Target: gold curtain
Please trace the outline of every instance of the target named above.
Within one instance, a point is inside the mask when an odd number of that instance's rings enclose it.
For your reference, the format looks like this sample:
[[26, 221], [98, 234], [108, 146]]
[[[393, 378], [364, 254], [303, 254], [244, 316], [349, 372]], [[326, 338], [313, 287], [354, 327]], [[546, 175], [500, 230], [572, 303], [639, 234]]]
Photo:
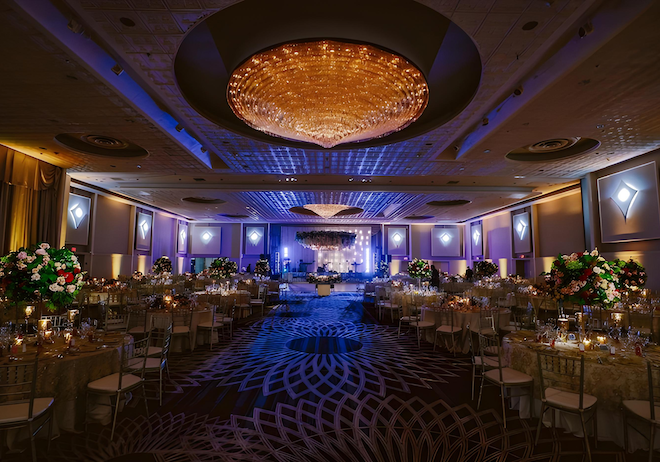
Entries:
[[46, 240], [56, 246], [59, 236], [59, 198], [62, 197], [60, 189], [63, 185], [63, 169], [0, 145], [0, 218], [4, 224], [0, 242], [2, 249], [2, 254]]

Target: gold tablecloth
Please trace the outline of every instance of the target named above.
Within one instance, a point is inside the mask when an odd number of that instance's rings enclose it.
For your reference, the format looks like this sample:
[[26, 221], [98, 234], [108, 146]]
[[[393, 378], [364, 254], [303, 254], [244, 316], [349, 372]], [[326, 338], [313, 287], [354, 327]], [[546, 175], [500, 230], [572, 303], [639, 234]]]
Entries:
[[[65, 353], [64, 339], [56, 338], [55, 344], [45, 344], [39, 356], [39, 367], [37, 381], [36, 397], [51, 397], [55, 398], [54, 407], [54, 417], [57, 428], [68, 431], [80, 431], [85, 420], [85, 412], [87, 383], [119, 371], [119, 354], [123, 337], [126, 343], [132, 342], [132, 337], [127, 335], [110, 333], [105, 335], [91, 343], [86, 339], [76, 339], [79, 352]], [[37, 346], [29, 345], [26, 353], [18, 352], [16, 363], [33, 360], [37, 351]], [[9, 362], [8, 356], [3, 356], [0, 361], [3, 365]]]

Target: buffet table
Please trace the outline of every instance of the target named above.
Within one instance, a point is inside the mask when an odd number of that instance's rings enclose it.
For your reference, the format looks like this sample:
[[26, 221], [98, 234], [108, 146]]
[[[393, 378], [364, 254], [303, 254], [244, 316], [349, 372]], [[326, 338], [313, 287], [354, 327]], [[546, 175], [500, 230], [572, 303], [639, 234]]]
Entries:
[[[504, 359], [506, 364], [535, 378], [535, 416], [540, 412], [539, 378], [537, 352], [550, 352], [571, 357], [578, 357], [581, 353], [585, 358], [584, 392], [598, 398], [598, 425], [599, 439], [613, 441], [623, 447], [623, 432], [622, 401], [631, 399], [648, 400], [648, 385], [646, 367], [646, 360], [656, 362], [660, 361], [660, 346], [649, 346], [646, 351], [646, 358], [638, 357], [633, 348], [625, 348], [624, 344], [613, 342], [617, 353], [613, 356], [606, 351], [592, 350], [580, 353], [576, 342], [556, 342], [554, 350], [547, 344], [535, 342], [536, 334], [531, 331], [519, 331], [508, 335], [503, 338]], [[565, 413], [556, 413], [557, 425], [577, 435], [582, 436], [579, 420], [576, 416], [571, 416]], [[630, 431], [630, 446], [632, 450], [648, 447], [648, 443], [634, 431]], [[519, 405], [520, 417], [530, 418], [530, 402], [521, 399]], [[550, 412], [546, 412], [544, 423], [550, 425]], [[656, 441], [656, 448], [660, 442]]]

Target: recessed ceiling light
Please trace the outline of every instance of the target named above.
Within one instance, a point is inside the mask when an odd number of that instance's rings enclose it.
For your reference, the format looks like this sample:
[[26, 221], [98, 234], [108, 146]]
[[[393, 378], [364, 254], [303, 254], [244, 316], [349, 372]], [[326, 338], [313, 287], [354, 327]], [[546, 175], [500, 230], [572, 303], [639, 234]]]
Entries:
[[521, 179], [525, 178], [525, 176], [517, 175], [515, 176], [513, 177], [517, 179]]

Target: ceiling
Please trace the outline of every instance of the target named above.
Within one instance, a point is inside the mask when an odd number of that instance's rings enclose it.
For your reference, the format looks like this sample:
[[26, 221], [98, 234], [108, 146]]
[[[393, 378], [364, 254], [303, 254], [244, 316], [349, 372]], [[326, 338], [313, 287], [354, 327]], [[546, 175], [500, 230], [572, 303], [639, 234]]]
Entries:
[[[438, 128], [404, 139], [367, 147], [340, 146], [330, 150], [306, 146], [283, 146], [280, 140], [259, 139], [224, 128], [198, 113], [182, 94], [173, 71], [177, 49], [194, 26], [238, 2], [227, 0], [38, 0], [32, 2], [0, 1], [0, 102], [0, 143], [68, 169], [75, 181], [87, 183], [191, 219], [209, 221], [326, 222], [319, 218], [291, 213], [288, 208], [313, 203], [339, 203], [364, 209], [362, 214], [329, 220], [344, 223], [417, 222], [405, 217], [428, 216], [427, 223], [459, 221], [573, 184], [587, 173], [660, 147], [659, 76], [660, 34], [656, 26], [660, 13], [660, 3], [651, 1], [430, 0], [418, 2], [449, 19], [471, 37], [479, 53], [482, 68], [479, 87], [467, 107]], [[507, 161], [508, 151], [551, 138], [589, 137], [600, 141], [600, 147], [588, 153], [548, 162]], [[54, 136], [65, 133], [102, 135], [129, 142], [148, 150], [149, 156], [135, 159], [84, 154], [58, 143]], [[426, 206], [429, 201], [467, 199], [468, 205], [445, 207]], [[181, 200], [186, 197], [209, 197], [226, 201], [220, 204], [193, 204]], [[267, 2], [280, 12], [295, 3], [291, 0]], [[258, 35], [247, 16], [243, 25], [245, 36]], [[384, 5], [401, 3], [405, 0], [388, 0]]]

